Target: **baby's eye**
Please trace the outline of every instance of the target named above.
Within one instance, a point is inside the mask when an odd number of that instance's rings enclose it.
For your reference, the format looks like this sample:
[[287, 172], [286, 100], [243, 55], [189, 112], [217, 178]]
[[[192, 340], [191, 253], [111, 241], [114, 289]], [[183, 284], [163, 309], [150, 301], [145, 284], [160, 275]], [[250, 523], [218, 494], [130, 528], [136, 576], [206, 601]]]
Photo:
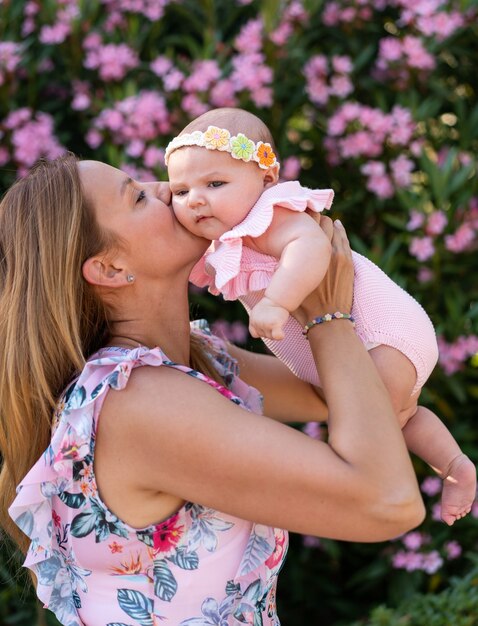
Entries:
[[209, 187], [210, 186], [214, 188], [220, 187], [224, 185], [225, 183], [222, 181], [213, 181], [209, 183]]
[[137, 204], [143, 201], [146, 197], [146, 193], [144, 190], [140, 190], [140, 191], [137, 197], [136, 204]]
[[173, 192], [173, 195], [178, 196], [182, 196], [186, 194], [188, 192], [185, 190], [178, 190]]

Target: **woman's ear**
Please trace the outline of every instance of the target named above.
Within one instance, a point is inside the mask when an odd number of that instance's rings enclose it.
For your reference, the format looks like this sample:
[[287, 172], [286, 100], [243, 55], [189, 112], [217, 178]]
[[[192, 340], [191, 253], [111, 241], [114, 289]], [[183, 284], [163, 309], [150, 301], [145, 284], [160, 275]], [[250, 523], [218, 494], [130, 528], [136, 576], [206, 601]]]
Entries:
[[276, 164], [264, 171], [264, 190], [278, 183], [279, 177], [279, 165], [277, 162]]
[[88, 259], [83, 263], [82, 270], [84, 279], [91, 285], [113, 288], [124, 286], [127, 281], [126, 278], [126, 272], [123, 268], [116, 267], [104, 257], [95, 256]]

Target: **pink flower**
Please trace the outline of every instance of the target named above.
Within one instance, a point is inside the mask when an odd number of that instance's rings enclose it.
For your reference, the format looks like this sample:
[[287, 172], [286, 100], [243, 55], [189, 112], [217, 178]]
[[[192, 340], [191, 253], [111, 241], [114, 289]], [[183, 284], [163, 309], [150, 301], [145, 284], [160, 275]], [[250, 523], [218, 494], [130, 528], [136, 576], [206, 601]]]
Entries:
[[[379, 49], [379, 60], [390, 62], [399, 61], [402, 57], [402, 45], [400, 40], [395, 37], [387, 37], [380, 40]], [[385, 66], [389, 64], [383, 64]]]
[[427, 283], [433, 280], [435, 275], [433, 271], [429, 268], [425, 267], [420, 267], [417, 273], [417, 278], [418, 282], [423, 283]]
[[168, 58], [164, 56], [159, 56], [151, 62], [150, 66], [152, 71], [158, 76], [162, 77], [166, 74], [172, 69], [173, 65], [172, 61]]
[[221, 74], [218, 64], [215, 60], [210, 60], [206, 61], [195, 62], [193, 66], [193, 70], [189, 77], [184, 80], [182, 85], [184, 90], [189, 93], [196, 92], [203, 92], [208, 90], [211, 84], [218, 80]]
[[406, 548], [413, 551], [416, 551], [429, 541], [429, 538], [421, 532], [416, 531], [408, 533], [402, 537], [402, 541]]
[[121, 80], [129, 70], [135, 68], [139, 63], [139, 59], [136, 52], [125, 44], [107, 44], [96, 49], [89, 49], [86, 58], [84, 62], [84, 66], [89, 69], [98, 69], [101, 80], [108, 81]]
[[353, 65], [350, 57], [346, 56], [342, 56], [334, 55], [332, 58], [332, 67], [337, 73], [348, 74], [352, 71]]
[[157, 148], [154, 146], [150, 146], [144, 151], [143, 156], [143, 161], [147, 168], [154, 168], [158, 166], [164, 166], [164, 150]]
[[441, 492], [442, 485], [442, 481], [437, 477], [426, 477], [422, 483], [421, 488], [422, 492], [429, 496], [434, 496]]
[[276, 565], [280, 563], [283, 559], [287, 541], [287, 536], [285, 531], [280, 529], [274, 529], [275, 541], [275, 546], [274, 551], [268, 558], [265, 562], [265, 564], [269, 569], [273, 569]]
[[211, 89], [210, 94], [211, 103], [216, 107], [233, 107], [237, 106], [237, 100], [235, 96], [235, 90], [233, 82], [228, 79], [224, 79], [217, 82]]
[[72, 30], [70, 24], [59, 22], [58, 21], [55, 25], [51, 26], [46, 25], [42, 27], [39, 37], [41, 43], [46, 44], [58, 44], [63, 43]]
[[444, 229], [448, 222], [448, 219], [445, 213], [438, 210], [431, 213], [428, 218], [426, 228], [426, 233], [430, 235], [438, 235], [442, 233]]
[[103, 143], [103, 139], [102, 135], [98, 131], [94, 129], [90, 129], [87, 133], [85, 137], [85, 141], [92, 149], [96, 149], [97, 148]]
[[4, 146], [0, 146], [0, 167], [5, 165], [9, 162], [10, 158], [10, 155], [7, 148]]
[[207, 111], [210, 107], [206, 104], [200, 100], [196, 94], [189, 94], [184, 96], [181, 102], [181, 105], [184, 111], [185, 111], [192, 117], [197, 117], [201, 115]]
[[294, 156], [292, 156], [287, 158], [282, 162], [280, 171], [281, 179], [286, 180], [294, 180], [298, 178], [300, 172], [301, 166], [299, 158]]
[[179, 545], [184, 533], [184, 525], [179, 524], [179, 515], [178, 513], [164, 522], [156, 525], [153, 535], [153, 540], [155, 555], [160, 554], [162, 558], [171, 554]]
[[0, 43], [0, 86], [5, 82], [5, 74], [9, 73], [10, 74], [14, 72], [21, 60], [21, 49], [20, 45], [14, 42], [4, 41]]
[[61, 518], [53, 509], [52, 512], [52, 517], [54, 526], [58, 528], [61, 526]]
[[249, 20], [242, 28], [235, 40], [234, 44], [236, 49], [240, 52], [244, 53], [259, 52], [262, 48], [262, 44], [263, 22], [261, 18]]
[[434, 254], [435, 250], [433, 242], [431, 237], [426, 236], [421, 238], [417, 237], [412, 238], [409, 248], [409, 253], [420, 261], [425, 261], [429, 259]]
[[414, 168], [414, 163], [404, 155], [400, 155], [399, 157], [395, 159], [390, 161], [390, 168], [392, 173], [392, 177], [397, 187], [405, 187], [410, 185], [411, 179], [411, 172]]
[[458, 558], [461, 554], [462, 553], [462, 549], [460, 545], [456, 540], [453, 540], [448, 542], [444, 545], [447, 555], [448, 559], [451, 560]]
[[429, 574], [433, 574], [442, 566], [444, 562], [438, 551], [434, 550], [430, 552], [423, 555], [422, 565], [421, 569], [422, 569]]
[[293, 28], [291, 22], [282, 22], [274, 31], [270, 33], [269, 38], [275, 45], [280, 46], [284, 46], [287, 42], [293, 32]]
[[330, 92], [331, 94], [339, 97], [344, 98], [354, 91], [353, 82], [347, 77], [349, 76], [341, 75], [331, 77], [330, 86]]
[[323, 440], [324, 438], [321, 425], [316, 422], [308, 422], [303, 426], [302, 430], [305, 434], [314, 439], [319, 440]]
[[424, 224], [425, 218], [424, 214], [420, 212], [415, 210], [411, 210], [409, 220], [406, 226], [408, 231], [413, 231], [419, 228]]
[[173, 69], [167, 73], [163, 78], [164, 91], [168, 92], [177, 90], [181, 85], [184, 78], [184, 74], [180, 71], [176, 69]]
[[447, 250], [456, 253], [460, 253], [466, 251], [475, 240], [475, 230], [467, 223], [463, 223], [456, 231], [453, 235], [447, 235], [445, 238], [445, 246]]

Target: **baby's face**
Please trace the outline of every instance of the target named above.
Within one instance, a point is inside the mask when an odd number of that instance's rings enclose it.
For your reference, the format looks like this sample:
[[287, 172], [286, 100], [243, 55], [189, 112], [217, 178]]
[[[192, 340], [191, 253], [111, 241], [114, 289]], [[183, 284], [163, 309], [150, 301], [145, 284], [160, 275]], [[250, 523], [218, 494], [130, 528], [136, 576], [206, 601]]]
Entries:
[[173, 210], [179, 222], [192, 233], [210, 240], [216, 239], [242, 221], [263, 192], [264, 188], [264, 171], [254, 162], [245, 162], [235, 159], [228, 153], [193, 146], [181, 148], [172, 153], [169, 158], [168, 171], [172, 197]]

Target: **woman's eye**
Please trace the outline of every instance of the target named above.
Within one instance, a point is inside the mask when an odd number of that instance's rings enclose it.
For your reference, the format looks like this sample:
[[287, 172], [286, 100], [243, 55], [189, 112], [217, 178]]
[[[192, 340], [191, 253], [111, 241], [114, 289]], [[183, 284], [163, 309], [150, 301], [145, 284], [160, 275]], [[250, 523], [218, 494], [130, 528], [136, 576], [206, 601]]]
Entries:
[[212, 181], [210, 184], [210, 186], [214, 188], [220, 187], [225, 183], [222, 181]]
[[142, 201], [146, 198], [146, 192], [143, 190], [141, 190], [138, 195], [136, 202], [136, 203], [140, 203]]

